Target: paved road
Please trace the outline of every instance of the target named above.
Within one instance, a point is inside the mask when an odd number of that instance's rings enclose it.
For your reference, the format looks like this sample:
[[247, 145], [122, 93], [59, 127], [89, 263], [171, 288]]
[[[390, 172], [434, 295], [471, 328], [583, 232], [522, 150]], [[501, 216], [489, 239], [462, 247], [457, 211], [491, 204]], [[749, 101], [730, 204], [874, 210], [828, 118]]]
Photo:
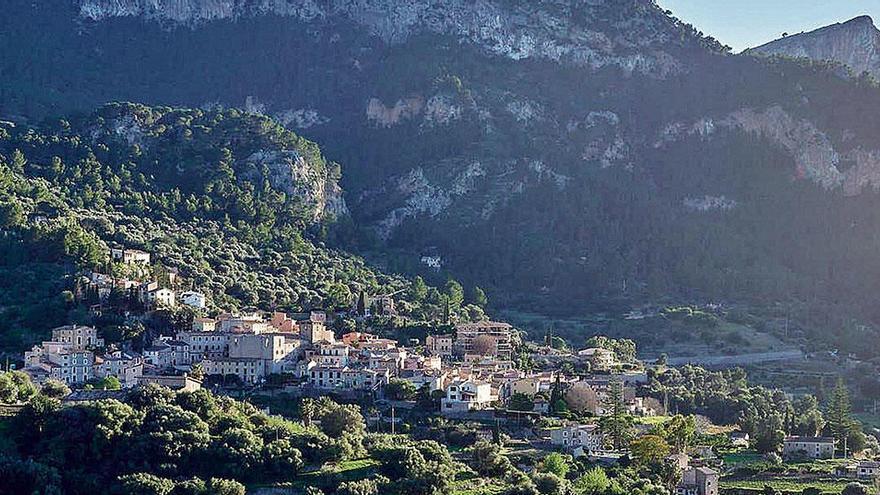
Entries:
[[783, 361], [803, 359], [804, 355], [802, 351], [798, 350], [782, 351], [733, 355], [705, 355], [681, 357], [669, 357], [667, 362], [671, 365], [678, 365], [691, 364], [707, 366], [737, 366], [779, 361]]

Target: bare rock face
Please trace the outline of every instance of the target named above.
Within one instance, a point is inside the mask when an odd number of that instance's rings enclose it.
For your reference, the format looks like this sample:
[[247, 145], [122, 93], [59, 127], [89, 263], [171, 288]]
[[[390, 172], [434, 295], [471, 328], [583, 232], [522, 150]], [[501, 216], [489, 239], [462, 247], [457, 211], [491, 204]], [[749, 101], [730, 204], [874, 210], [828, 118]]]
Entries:
[[440, 2], [425, 0], [160, 0], [80, 0], [80, 18], [99, 21], [120, 17], [135, 17], [193, 27], [206, 22], [264, 15], [275, 15], [303, 22], [318, 22], [345, 19], [361, 26], [387, 44], [401, 43], [418, 34], [427, 33], [452, 36], [480, 47], [493, 54], [519, 60], [532, 58], [556, 61], [594, 69], [617, 67], [629, 73], [640, 73], [662, 78], [683, 71], [681, 64], [665, 48], [681, 43], [676, 22], [668, 17], [655, 4], [637, 0], [536, 0], [525, 2], [512, 2], [500, 0], [451, 0]]
[[328, 178], [325, 173], [308, 163], [302, 155], [296, 151], [261, 150], [252, 154], [246, 160], [254, 176], [264, 168], [268, 169], [272, 186], [283, 191], [288, 194], [302, 198], [304, 202], [312, 207], [313, 220], [317, 221], [331, 217], [338, 218], [348, 214], [348, 210], [342, 195], [342, 190], [335, 181]]
[[[780, 106], [775, 105], [765, 109], [741, 108], [720, 119], [704, 118], [692, 124], [673, 123], [666, 126], [654, 147], [660, 148], [687, 135], [695, 135], [708, 139], [721, 130], [739, 130], [766, 138], [785, 151], [794, 159], [796, 165], [795, 176], [799, 179], [810, 180], [829, 190], [841, 189], [846, 196], [855, 196], [866, 190], [880, 190], [880, 150], [856, 147], [842, 151], [824, 131], [808, 120], [795, 118]], [[686, 203], [687, 207], [695, 207], [697, 203]]]
[[822, 61], [832, 61], [847, 65], [856, 76], [865, 72], [880, 78], [880, 31], [875, 26], [871, 18], [867, 16], [861, 16], [844, 23], [835, 24], [810, 32], [787, 36], [750, 50], [747, 53], [763, 55], [778, 55]]

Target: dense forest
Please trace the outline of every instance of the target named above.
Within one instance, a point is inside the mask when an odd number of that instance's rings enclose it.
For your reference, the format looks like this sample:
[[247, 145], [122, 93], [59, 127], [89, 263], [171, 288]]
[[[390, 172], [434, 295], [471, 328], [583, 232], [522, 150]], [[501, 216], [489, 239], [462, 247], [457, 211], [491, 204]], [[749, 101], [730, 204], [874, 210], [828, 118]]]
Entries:
[[[474, 440], [475, 430], [466, 431], [458, 440], [443, 440], [464, 447], [452, 455], [446, 445], [411, 434], [390, 434], [371, 431], [358, 405], [340, 404], [328, 398], [300, 400], [291, 417], [269, 416], [250, 404], [202, 390], [178, 393], [153, 385], [118, 394], [118, 398], [62, 405], [57, 398], [67, 392], [62, 383], [50, 382], [39, 390], [20, 372], [0, 374], [0, 398], [9, 395], [25, 404], [18, 414], [0, 421], [6, 433], [0, 439], [0, 494], [86, 494], [97, 493], [157, 495], [243, 495], [246, 489], [274, 486], [308, 495], [434, 495], [475, 491], [511, 495], [664, 495], [675, 477], [654, 454], [635, 456], [632, 463], [606, 470], [555, 452], [536, 460], [517, 459], [517, 463], [531, 462], [528, 475], [516, 465], [498, 441]], [[444, 430], [437, 424], [428, 424], [434, 434]], [[680, 432], [661, 433], [672, 439], [681, 437]], [[694, 437], [693, 426], [685, 436]]]

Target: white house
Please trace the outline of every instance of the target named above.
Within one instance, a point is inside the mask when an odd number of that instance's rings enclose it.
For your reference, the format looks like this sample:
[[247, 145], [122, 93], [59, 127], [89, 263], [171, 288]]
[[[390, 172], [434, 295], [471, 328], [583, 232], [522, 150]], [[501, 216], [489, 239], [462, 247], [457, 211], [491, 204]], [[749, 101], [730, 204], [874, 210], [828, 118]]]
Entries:
[[578, 351], [578, 357], [583, 358], [589, 361], [595, 369], [608, 369], [612, 367], [616, 364], [615, 354], [611, 351], [603, 348], [588, 348]]
[[461, 412], [475, 410], [481, 410], [489, 408], [494, 399], [491, 392], [491, 384], [468, 379], [469, 380], [456, 380], [449, 384], [446, 390], [446, 396], [441, 399], [441, 412]]
[[206, 306], [206, 297], [204, 293], [193, 291], [185, 291], [180, 294], [180, 300], [182, 304], [199, 309], [204, 309]]
[[120, 351], [115, 351], [103, 356], [100, 360], [100, 365], [96, 361], [95, 372], [95, 376], [99, 378], [110, 376], [115, 376], [126, 389], [137, 385], [137, 378], [143, 374], [143, 370], [144, 362], [142, 357], [136, 354], [131, 354]]
[[834, 456], [835, 444], [835, 439], [828, 437], [813, 437], [789, 436], [784, 439], [783, 452], [783, 457], [796, 457], [801, 456], [813, 459], [829, 459]]
[[551, 431], [551, 444], [561, 446], [570, 451], [577, 452], [582, 455], [589, 455], [604, 450], [604, 436], [597, 425], [589, 424], [568, 423], [560, 428], [555, 429]]
[[176, 306], [176, 296], [173, 290], [166, 288], [157, 288], [159, 289], [152, 290], [147, 293], [147, 303], [152, 307], [163, 307], [172, 308]]
[[146, 252], [134, 249], [116, 248], [111, 248], [111, 259], [116, 262], [120, 262], [130, 264], [149, 265], [150, 261], [150, 254]]

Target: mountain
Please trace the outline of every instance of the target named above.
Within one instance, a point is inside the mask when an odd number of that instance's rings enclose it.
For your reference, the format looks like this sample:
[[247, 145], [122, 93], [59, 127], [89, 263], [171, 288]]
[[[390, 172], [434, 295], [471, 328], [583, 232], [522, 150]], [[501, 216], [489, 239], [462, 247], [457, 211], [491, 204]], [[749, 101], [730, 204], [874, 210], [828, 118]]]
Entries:
[[813, 31], [791, 35], [786, 35], [782, 38], [749, 50], [746, 53], [765, 55], [773, 55], [811, 59], [815, 61], [831, 61], [840, 63], [848, 67], [857, 75], [867, 73], [875, 77], [880, 77], [880, 33], [870, 16], [861, 16], [845, 22], [831, 25]]
[[737, 55], [652, 3], [641, 0], [415, 0], [250, 0], [70, 0], [48, 9], [25, 0], [9, 0], [0, 23], [1, 114], [21, 125], [119, 100], [208, 108], [234, 107], [271, 116], [304, 137], [321, 143], [324, 153], [338, 163], [348, 212], [359, 236], [343, 245], [386, 262], [393, 270], [434, 272], [419, 262], [425, 254], [442, 264], [438, 282], [449, 273], [471, 284], [485, 285], [497, 304], [567, 314], [665, 298], [759, 302], [799, 300], [821, 309], [804, 316], [825, 327], [845, 325], [844, 314], [880, 322], [871, 294], [880, 289], [878, 194], [880, 183], [880, 93], [871, 81], [846, 79], [827, 64]]

